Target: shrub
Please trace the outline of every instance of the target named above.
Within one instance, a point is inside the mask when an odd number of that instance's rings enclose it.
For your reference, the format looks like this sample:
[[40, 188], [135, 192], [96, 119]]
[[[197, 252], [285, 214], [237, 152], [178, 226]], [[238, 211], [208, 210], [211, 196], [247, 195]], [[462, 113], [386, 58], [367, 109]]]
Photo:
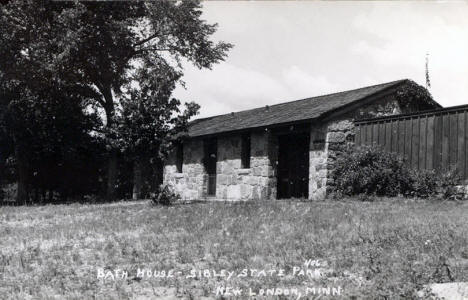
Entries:
[[438, 191], [442, 197], [447, 198], [454, 198], [459, 196], [459, 191], [458, 193], [457, 187], [461, 182], [461, 177], [458, 171], [455, 167], [451, 167], [440, 175], [438, 178]]
[[171, 205], [175, 203], [176, 201], [180, 200], [180, 195], [176, 194], [172, 186], [165, 184], [167, 185], [161, 185], [158, 192], [154, 195], [151, 198], [152, 203], [156, 205]]
[[12, 203], [16, 202], [17, 188], [17, 183], [11, 183], [5, 185], [0, 188], [0, 201], [2, 201], [5, 203]]
[[424, 198], [430, 197], [436, 195], [438, 191], [438, 180], [437, 175], [434, 170], [411, 170], [410, 175], [410, 180], [411, 182], [410, 189], [404, 194], [417, 197]]
[[344, 195], [354, 195], [363, 194], [383, 196], [395, 196], [405, 190], [410, 186], [409, 177], [409, 171], [401, 157], [394, 153], [386, 152], [379, 148], [375, 147], [364, 146], [357, 148], [350, 147], [344, 148], [342, 153], [338, 157], [335, 163], [335, 168], [332, 174], [334, 181], [336, 193]]
[[359, 195], [361, 200], [373, 199], [361, 195], [394, 196], [401, 195], [425, 198], [439, 195], [445, 198], [453, 198], [458, 196], [457, 186], [460, 182], [460, 178], [455, 168], [450, 168], [446, 171], [437, 173], [433, 170], [414, 170], [407, 166], [403, 158], [399, 154], [387, 152], [378, 147], [372, 146], [366, 146], [356, 147], [350, 146], [343, 149], [341, 153], [336, 160], [335, 164], [335, 168], [332, 174], [334, 184], [333, 191], [337, 196], [344, 195], [350, 196]]

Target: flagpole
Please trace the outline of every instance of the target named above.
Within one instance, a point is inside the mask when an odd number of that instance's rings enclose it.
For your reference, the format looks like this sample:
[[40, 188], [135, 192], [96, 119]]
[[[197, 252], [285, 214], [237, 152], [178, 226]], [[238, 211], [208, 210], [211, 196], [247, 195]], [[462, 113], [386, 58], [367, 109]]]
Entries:
[[429, 90], [431, 86], [429, 73], [429, 69], [428, 65], [429, 61], [429, 53], [426, 53], [425, 65], [425, 69], [426, 85], [426, 89], [428, 89]]

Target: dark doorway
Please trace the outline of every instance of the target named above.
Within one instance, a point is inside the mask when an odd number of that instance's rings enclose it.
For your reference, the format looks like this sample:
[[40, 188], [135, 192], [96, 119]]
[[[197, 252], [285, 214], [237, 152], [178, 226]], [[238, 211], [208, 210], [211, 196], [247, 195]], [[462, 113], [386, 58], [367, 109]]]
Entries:
[[310, 138], [309, 134], [303, 133], [280, 135], [278, 138], [279, 147], [278, 158], [277, 194], [279, 199], [284, 198], [308, 198], [309, 154], [309, 142]]
[[208, 187], [207, 192], [208, 196], [212, 196], [216, 195], [216, 173], [217, 151], [217, 142], [216, 138], [212, 138], [204, 140], [204, 161], [205, 169], [208, 175], [208, 183], [207, 181]]

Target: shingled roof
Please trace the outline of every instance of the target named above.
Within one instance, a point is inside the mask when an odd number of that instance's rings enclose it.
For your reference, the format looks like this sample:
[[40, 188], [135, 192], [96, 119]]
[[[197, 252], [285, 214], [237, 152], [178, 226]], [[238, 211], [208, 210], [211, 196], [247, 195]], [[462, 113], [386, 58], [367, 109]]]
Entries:
[[196, 120], [190, 122], [188, 133], [188, 137], [193, 137], [254, 128], [269, 126], [277, 124], [295, 122], [320, 118], [325, 114], [333, 111], [347, 105], [364, 99], [375, 94], [407, 82], [407, 79], [395, 81], [331, 94], [282, 103], [264, 107], [258, 108]]

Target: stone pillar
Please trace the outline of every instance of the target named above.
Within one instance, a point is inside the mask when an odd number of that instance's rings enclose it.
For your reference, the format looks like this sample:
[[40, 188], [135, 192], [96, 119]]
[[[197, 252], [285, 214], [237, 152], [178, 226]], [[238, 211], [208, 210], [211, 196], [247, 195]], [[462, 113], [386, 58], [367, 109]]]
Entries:
[[323, 125], [313, 125], [311, 131], [309, 178], [309, 200], [324, 200], [329, 193], [330, 188], [333, 184], [333, 180], [331, 177], [334, 167], [334, 163], [341, 150], [346, 144], [354, 142], [354, 123], [350, 120], [346, 119], [331, 122]]
[[327, 170], [328, 144], [327, 137], [327, 130], [326, 126], [320, 125], [312, 125], [310, 137], [309, 167], [309, 200], [323, 200], [326, 196]]
[[332, 176], [336, 159], [347, 145], [354, 143], [355, 133], [355, 127], [353, 121], [349, 120], [340, 120], [329, 124], [327, 137], [328, 143], [328, 149], [327, 168], [328, 172], [327, 187], [327, 193], [329, 193], [332, 188], [334, 184]]
[[232, 200], [241, 200], [241, 193], [237, 171], [241, 166], [241, 140], [239, 135], [235, 135], [233, 136], [227, 136], [218, 138], [218, 159], [217, 164], [216, 197], [217, 199]]
[[251, 164], [252, 172], [249, 180], [251, 187], [251, 199], [256, 200], [269, 198], [270, 189], [269, 188], [270, 179], [271, 167], [270, 161], [268, 156], [269, 150], [269, 132], [265, 131], [253, 132], [251, 138]]
[[200, 139], [192, 139], [194, 140], [189, 140], [184, 143], [184, 159], [181, 173], [178, 173], [175, 163], [175, 156], [172, 152], [167, 160], [164, 167], [164, 183], [172, 186], [175, 192], [179, 194], [183, 200], [196, 200], [203, 199], [206, 195], [205, 169], [203, 163], [203, 141]]
[[278, 136], [274, 135], [275, 134], [268, 133], [268, 177], [269, 181], [268, 182], [268, 198], [272, 200], [277, 200], [277, 178], [278, 156], [279, 147], [278, 140]]

